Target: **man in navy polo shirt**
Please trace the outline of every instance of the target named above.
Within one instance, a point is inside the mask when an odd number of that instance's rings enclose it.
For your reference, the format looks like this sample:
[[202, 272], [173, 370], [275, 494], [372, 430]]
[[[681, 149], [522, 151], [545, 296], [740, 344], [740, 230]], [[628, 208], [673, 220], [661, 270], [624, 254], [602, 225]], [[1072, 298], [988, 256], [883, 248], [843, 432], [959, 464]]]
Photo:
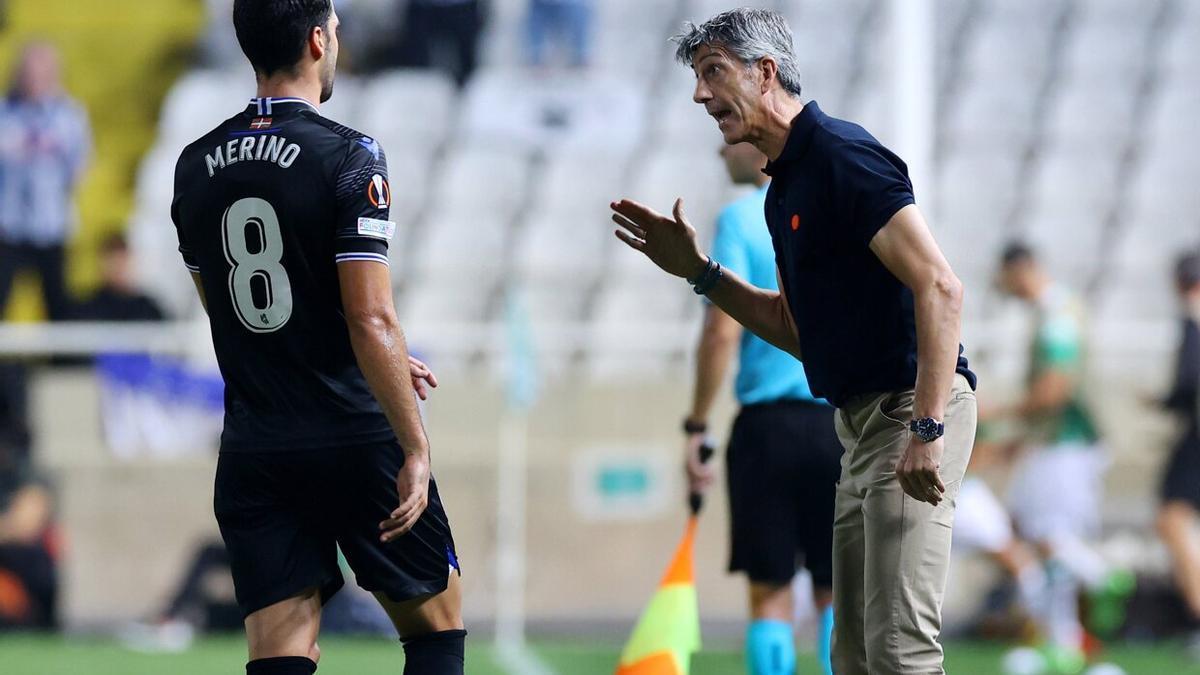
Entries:
[[803, 103], [790, 28], [777, 12], [741, 8], [724, 13], [677, 36], [679, 59], [693, 68], [697, 81], [694, 97], [715, 118], [726, 143], [750, 142], [770, 159], [765, 171], [773, 177], [765, 208], [781, 282], [778, 293], [752, 286], [701, 253], [678, 200], [670, 217], [627, 199], [612, 204], [617, 237], [671, 274], [687, 279], [697, 291], [760, 337], [804, 361], [812, 392], [837, 406], [836, 425], [845, 450], [836, 498], [834, 526], [834, 670], [840, 675], [943, 674], [939, 637], [955, 498], [970, 455], [976, 424], [975, 382], [959, 342], [963, 290], [917, 209], [905, 164], [861, 127], [824, 115], [815, 102]]

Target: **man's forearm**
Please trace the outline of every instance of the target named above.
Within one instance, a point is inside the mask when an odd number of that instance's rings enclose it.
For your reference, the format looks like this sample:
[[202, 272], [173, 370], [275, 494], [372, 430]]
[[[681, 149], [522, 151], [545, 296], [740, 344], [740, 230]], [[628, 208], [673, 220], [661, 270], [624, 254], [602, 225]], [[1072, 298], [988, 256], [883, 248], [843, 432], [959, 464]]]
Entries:
[[708, 299], [744, 327], [765, 341], [799, 359], [801, 355], [799, 339], [786, 300], [780, 292], [764, 290], [749, 284], [727, 270], [723, 277], [707, 295]]
[[706, 310], [706, 316], [697, 351], [695, 381], [689, 419], [696, 422], [706, 422], [714, 400], [722, 383], [736, 347], [737, 340], [718, 327], [719, 320], [732, 321], [726, 316], [718, 316], [722, 311], [711, 307]]
[[364, 375], [373, 394], [381, 406], [406, 455], [428, 455], [428, 442], [411, 382], [407, 346], [401, 327], [393, 320], [376, 319], [361, 321], [350, 326], [351, 343], [359, 366]]
[[939, 420], [943, 419], [956, 371], [960, 343], [962, 296], [962, 284], [951, 275], [932, 282], [925, 288], [914, 291], [918, 346], [918, 370], [913, 413], [915, 418], [932, 417]]

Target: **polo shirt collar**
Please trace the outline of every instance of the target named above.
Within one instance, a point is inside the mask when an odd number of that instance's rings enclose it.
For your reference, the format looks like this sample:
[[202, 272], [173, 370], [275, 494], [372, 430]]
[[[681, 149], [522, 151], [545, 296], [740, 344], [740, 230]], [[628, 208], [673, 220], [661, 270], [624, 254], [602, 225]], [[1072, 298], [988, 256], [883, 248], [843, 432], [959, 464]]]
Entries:
[[814, 134], [819, 122], [824, 116], [816, 101], [809, 101], [792, 121], [791, 128], [782, 153], [776, 160], [768, 162], [764, 170], [766, 174], [774, 176], [779, 170], [782, 165], [799, 160], [805, 153], [810, 145]]
[[263, 97], [259, 98], [251, 98], [248, 112], [262, 116], [284, 113], [306, 108], [310, 109], [314, 112], [318, 112], [317, 107], [307, 100], [299, 97]]

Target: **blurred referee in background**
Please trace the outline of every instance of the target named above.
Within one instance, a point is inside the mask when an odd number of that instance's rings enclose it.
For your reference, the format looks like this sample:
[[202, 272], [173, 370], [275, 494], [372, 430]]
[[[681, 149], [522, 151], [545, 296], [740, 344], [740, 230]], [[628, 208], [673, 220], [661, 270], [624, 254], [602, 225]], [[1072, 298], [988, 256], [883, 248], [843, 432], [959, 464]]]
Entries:
[[944, 672], [940, 637], [942, 604], [948, 571], [954, 503], [970, 455], [976, 428], [975, 382], [959, 343], [963, 289], [937, 245], [917, 206], [905, 163], [860, 126], [825, 115], [815, 102], [803, 103], [791, 29], [777, 12], [742, 8], [719, 14], [699, 27], [688, 23], [678, 41], [677, 59], [692, 67], [698, 80], [693, 98], [716, 120], [726, 143], [751, 142], [770, 159], [765, 171], [773, 177], [764, 208], [776, 255], [780, 291], [765, 290], [745, 281], [702, 252], [677, 200], [670, 218], [628, 199], [612, 203], [618, 237], [669, 273], [684, 278], [701, 294], [763, 339], [804, 360], [811, 390], [837, 407], [836, 425], [845, 450], [835, 504], [833, 567], [835, 616], [833, 662], [838, 675], [939, 675]]
[[[814, 600], [819, 614], [818, 658], [824, 673], [831, 673], [829, 650], [833, 625], [832, 594], [832, 547], [835, 486], [842, 452], [828, 403], [812, 395], [801, 363], [747, 331], [720, 309], [706, 302], [705, 319], [697, 351], [696, 376], [690, 413], [685, 419], [685, 468], [692, 494], [703, 493], [713, 481], [713, 467], [700, 459], [700, 448], [705, 442], [709, 412], [740, 339], [739, 362], [735, 390], [741, 408], [731, 432], [726, 458], [731, 517], [731, 572], [745, 572], [749, 579], [750, 624], [746, 637], [746, 658], [749, 675], [792, 675], [796, 670], [792, 581], [800, 559], [812, 575]], [[724, 266], [758, 287], [777, 291], [775, 256], [763, 214], [769, 179], [762, 171], [767, 159], [753, 144], [723, 145], [721, 153], [732, 181], [740, 185], [753, 185], [757, 189], [726, 207], [718, 219], [712, 253]]]

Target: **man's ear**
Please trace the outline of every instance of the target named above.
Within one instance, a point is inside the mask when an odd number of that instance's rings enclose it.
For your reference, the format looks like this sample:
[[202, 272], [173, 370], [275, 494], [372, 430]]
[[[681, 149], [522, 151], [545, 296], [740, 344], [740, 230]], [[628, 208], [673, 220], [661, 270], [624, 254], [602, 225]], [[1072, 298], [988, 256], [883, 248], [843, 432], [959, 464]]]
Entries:
[[315, 26], [310, 31], [307, 42], [310, 54], [314, 61], [319, 61], [325, 53], [328, 47], [328, 42], [325, 29], [319, 26]]
[[770, 90], [771, 82], [777, 80], [778, 76], [778, 65], [772, 56], [765, 56], [757, 63], [757, 68], [762, 78], [761, 89], [760, 93], [765, 94]]

